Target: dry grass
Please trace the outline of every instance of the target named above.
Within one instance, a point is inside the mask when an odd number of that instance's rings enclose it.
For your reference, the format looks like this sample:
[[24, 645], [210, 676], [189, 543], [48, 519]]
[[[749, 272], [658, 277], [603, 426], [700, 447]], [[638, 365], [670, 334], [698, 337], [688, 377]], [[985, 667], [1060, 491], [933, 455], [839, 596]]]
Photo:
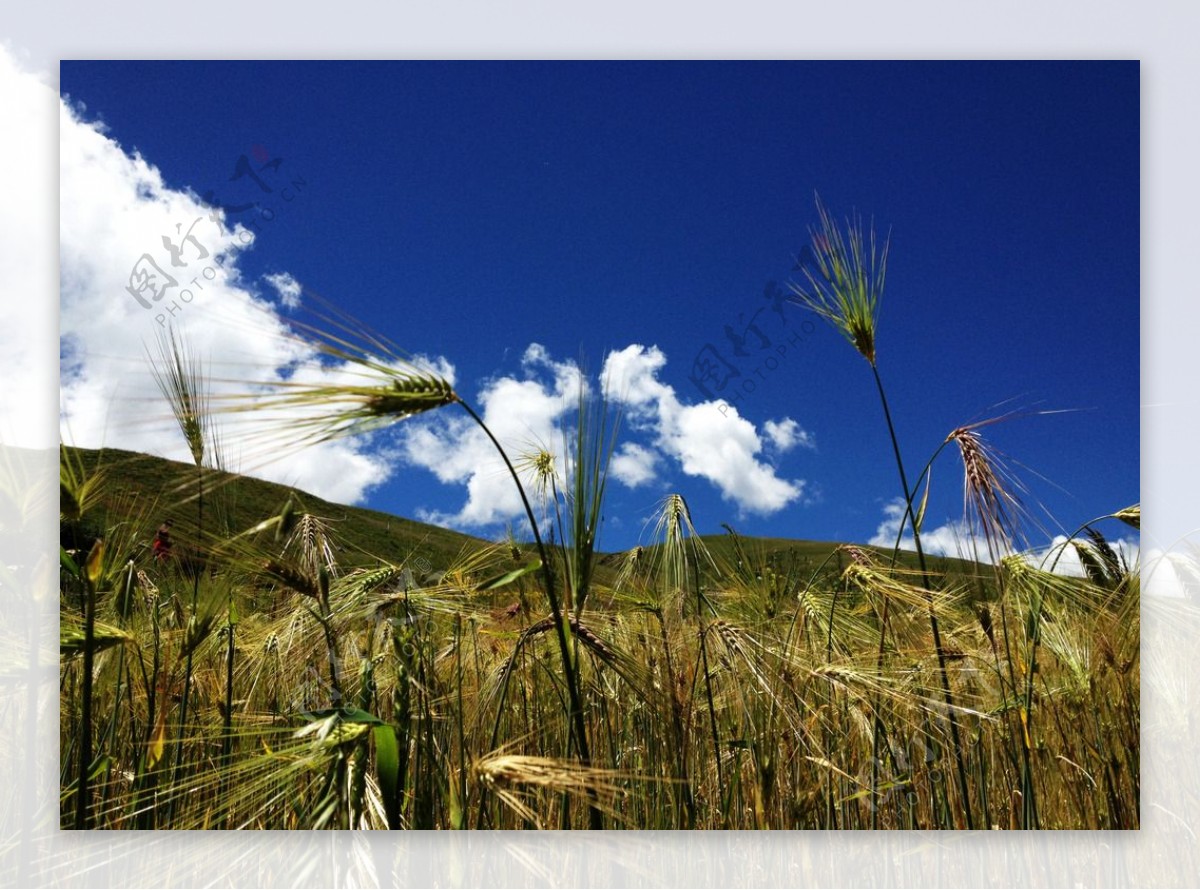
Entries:
[[[167, 565], [138, 566], [138, 594], [126, 618], [115, 610], [115, 598], [101, 595], [94, 640], [96, 769], [90, 791], [92, 824], [105, 827], [386, 828], [392, 811], [396, 827], [587, 827], [592, 807], [612, 826], [647, 828], [951, 828], [964, 822], [951, 781], [952, 743], [929, 629], [925, 588], [863, 556], [789, 582], [780, 601], [764, 597], [761, 578], [782, 577], [779, 564], [745, 554], [750, 576], [706, 567], [695, 598], [695, 552], [675, 541], [683, 560], [632, 558], [614, 590], [599, 590], [588, 613], [570, 621], [591, 760], [585, 765], [571, 754], [571, 719], [544, 592], [525, 574], [511, 584], [527, 608], [508, 614], [482, 586], [513, 563], [507, 546], [450, 569], [439, 583], [414, 586], [402, 565], [328, 575], [328, 612], [320, 604], [320, 585], [283, 572], [284, 557], [269, 528], [259, 534], [277, 564], [231, 561], [205, 582], [195, 619], [188, 612], [191, 580]], [[1010, 560], [977, 578], [983, 600], [955, 578], [936, 583], [932, 602], [943, 624], [956, 717], [962, 722], [971, 807], [991, 828], [1033, 827], [1022, 801], [1032, 788], [1042, 828], [1127, 828], [1138, 826], [1138, 620], [1136, 575], [1109, 589]], [[77, 772], [82, 633], [70, 580], [64, 589], [62, 741], [64, 776]], [[228, 584], [238, 612], [230, 758], [222, 758], [227, 645], [221, 631]], [[190, 724], [179, 725], [184, 659], [194, 655]], [[395, 734], [395, 752], [381, 763], [377, 724]], [[182, 771], [174, 776], [169, 751], [182, 746]], [[68, 823], [75, 789], [67, 787], [63, 817]], [[295, 528], [319, 527], [317, 518], [300, 516]], [[330, 676], [330, 640], [339, 680]]]

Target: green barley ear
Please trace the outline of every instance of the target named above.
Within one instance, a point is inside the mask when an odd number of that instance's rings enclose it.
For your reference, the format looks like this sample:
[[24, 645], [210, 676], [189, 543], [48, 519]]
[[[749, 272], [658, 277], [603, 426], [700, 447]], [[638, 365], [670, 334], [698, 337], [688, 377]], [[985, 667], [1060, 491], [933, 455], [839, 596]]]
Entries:
[[366, 412], [398, 420], [451, 404], [458, 398], [448, 382], [431, 374], [405, 373], [394, 376], [389, 387], [367, 400], [365, 407]]
[[99, 504], [103, 493], [106, 471], [104, 467], [98, 466], [89, 471], [85, 467], [80, 452], [71, 450], [65, 445], [60, 445], [60, 520], [78, 520]]
[[157, 356], [151, 356], [151, 371], [160, 390], [169, 403], [196, 466], [202, 465], [209, 437], [209, 406], [204, 384], [204, 371], [200, 362], [191, 355], [186, 343], [178, 339], [172, 327], [166, 335], [160, 333], [157, 344]]
[[369, 356], [335, 350], [321, 343], [320, 351], [345, 363], [349, 382], [313, 383], [293, 381], [273, 381], [264, 385], [268, 392], [251, 396], [240, 394], [225, 397], [221, 411], [228, 414], [267, 411], [296, 412], [276, 429], [266, 430], [259, 438], [260, 445], [266, 452], [278, 448], [295, 448], [378, 430], [405, 419], [461, 401], [449, 381], [402, 358], [388, 364]]
[[240, 422], [246, 439], [254, 440], [258, 457], [270, 461], [282, 451], [291, 451], [336, 439], [378, 431], [402, 420], [461, 401], [449, 379], [307, 289], [304, 297], [315, 321], [290, 320], [282, 336], [289, 349], [303, 358], [304, 371], [281, 379], [277, 372], [268, 379], [254, 382], [253, 392], [231, 390], [214, 398], [221, 414], [229, 416], [230, 429]]
[[847, 220], [844, 233], [817, 196], [816, 202], [821, 224], [810, 231], [812, 254], [818, 269], [804, 268], [806, 282], [789, 284], [795, 297], [793, 301], [822, 317], [844, 336], [873, 367], [876, 362], [876, 338], [878, 305], [884, 286], [890, 238], [884, 240], [881, 248], [877, 246], [874, 229], [864, 234], [862, 219], [857, 216]]

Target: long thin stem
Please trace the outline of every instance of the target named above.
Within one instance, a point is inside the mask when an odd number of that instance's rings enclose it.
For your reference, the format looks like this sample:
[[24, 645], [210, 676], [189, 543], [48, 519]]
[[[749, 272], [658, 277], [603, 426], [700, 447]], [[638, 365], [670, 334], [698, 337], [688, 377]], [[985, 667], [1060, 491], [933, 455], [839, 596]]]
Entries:
[[706, 642], [708, 629], [704, 614], [705, 602], [700, 581], [700, 561], [698, 549], [694, 536], [690, 536], [690, 540], [693, 559], [693, 581], [695, 589], [699, 630], [699, 642], [705, 686], [706, 701], [709, 714], [718, 787], [718, 799], [720, 800], [725, 790], [718, 728], [715, 710], [715, 702]]
[[[876, 692], [873, 705], [872, 758], [871, 795], [871, 829], [878, 828], [878, 787], [880, 756], [879, 746], [880, 742], [880, 732], [883, 728], [880, 712], [882, 705], [882, 692]], [[880, 630], [876, 669], [877, 676], [882, 676], [890, 599], [884, 595], [880, 624]]]
[[[960, 741], [960, 735], [941, 637], [939, 625], [932, 601], [932, 588], [917, 523], [913, 521], [914, 542], [921, 571], [922, 583], [929, 596], [929, 610], [931, 631], [938, 662], [942, 689], [947, 708], [964, 812], [968, 829], [974, 829], [965, 761]], [[912, 492], [909, 488], [902, 458], [885, 390], [876, 363], [870, 362], [885, 416], [904, 495], [908, 519], [913, 519]]]
[[90, 775], [93, 741], [92, 723], [95, 617], [95, 584], [90, 576], [92, 560], [90, 556], [84, 571], [85, 605], [85, 618], [82, 689], [82, 727], [80, 747], [80, 764], [77, 789], [75, 828], [81, 830], [88, 828], [90, 797]]
[[[226, 681], [223, 756], [227, 763], [231, 754], [232, 732], [232, 717], [235, 645], [235, 624], [231, 617], [227, 622]], [[233, 602], [233, 593], [231, 589], [228, 607], [230, 613], [235, 608]]]
[[[183, 694], [181, 708], [179, 735], [176, 742], [175, 759], [172, 777], [172, 785], [177, 787], [182, 764], [184, 743], [187, 730], [187, 725], [193, 668], [193, 659], [194, 645], [189, 645], [185, 661]], [[196, 541], [202, 540], [203, 532], [203, 468], [197, 458], [197, 528]], [[193, 568], [193, 585], [189, 626], [196, 619], [200, 579], [199, 553]]]
[[[540, 534], [536, 519], [519, 477], [506, 452], [482, 419], [467, 402], [459, 398], [458, 402], [483, 431], [500, 455], [515, 483], [532, 530], [542, 563], [542, 573], [553, 617], [568, 689], [570, 717], [580, 761], [586, 766], [590, 765], [590, 755], [582, 706], [578, 686], [577, 667], [567, 635], [566, 622], [554, 583], [553, 568]], [[593, 829], [603, 829], [602, 812], [593, 804], [589, 806], [590, 824]]]

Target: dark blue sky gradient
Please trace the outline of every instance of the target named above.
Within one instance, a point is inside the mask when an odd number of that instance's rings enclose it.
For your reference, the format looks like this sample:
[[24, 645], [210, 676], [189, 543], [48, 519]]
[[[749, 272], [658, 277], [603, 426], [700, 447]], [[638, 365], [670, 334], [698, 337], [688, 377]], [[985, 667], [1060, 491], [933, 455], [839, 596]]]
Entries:
[[[128, 149], [138, 149], [174, 186], [244, 195], [227, 181], [235, 158], [262, 144], [309, 184], [239, 261], [251, 276], [284, 270], [413, 352], [445, 355], [458, 366], [460, 389], [472, 396], [487, 375], [515, 372], [526, 345], [540, 341], [558, 359], [584, 356], [595, 371], [610, 348], [657, 344], [670, 359], [663, 378], [687, 401], [702, 399], [687, 379], [694, 357], [707, 341], [722, 345], [724, 326], [765, 307], [758, 324], [772, 340], [787, 332], [762, 295], [768, 280], [786, 281], [814, 216], [814, 190], [838, 216], [856, 208], [893, 236], [880, 323], [879, 362], [912, 474], [955, 426], [993, 414], [995, 405], [1081, 411], [1015, 420], [986, 430], [988, 440], [1055, 484], [1023, 471], [1028, 486], [1066, 529], [1139, 500], [1139, 71], [1137, 62], [1067, 63], [171, 63], [63, 62], [61, 88]], [[669, 489], [685, 493], [702, 532], [729, 521], [748, 534], [866, 541], [880, 523], [882, 505], [898, 493], [895, 468], [868, 365], [826, 326], [821, 326], [737, 405], [754, 424], [790, 415], [816, 437], [817, 451], [796, 450], [779, 459], [780, 476], [807, 479], [819, 497], [766, 518], [739, 519], [715, 489], [672, 468], [660, 486], [630, 490], [614, 485], [606, 514], [622, 518], [600, 544], [610, 550], [633, 544], [656, 500]], [[411, 468], [373, 494], [370, 505], [410, 516], [420, 507], [456, 511], [465, 494]], [[955, 458], [938, 464], [930, 525], [961, 515], [960, 469]], [[785, 311], [790, 329], [807, 318], [794, 306]]]

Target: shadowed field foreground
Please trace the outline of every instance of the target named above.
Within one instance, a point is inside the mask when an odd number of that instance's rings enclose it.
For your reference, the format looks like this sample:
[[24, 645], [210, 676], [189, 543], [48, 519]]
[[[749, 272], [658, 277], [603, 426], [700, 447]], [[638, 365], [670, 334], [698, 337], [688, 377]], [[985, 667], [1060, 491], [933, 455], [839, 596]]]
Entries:
[[[961, 828], [969, 805], [977, 827], [1133, 828], [1138, 826], [1138, 581], [1102, 541], [1078, 542], [1094, 571], [1090, 579], [1054, 577], [1013, 558], [995, 569], [959, 564], [934, 579], [933, 607], [939, 616], [968, 782], [967, 804], [959, 793], [927, 599], [912, 569], [891, 570], [878, 551], [841, 547], [827, 558], [731, 537], [715, 553], [687, 533], [686, 507], [676, 499], [664, 506], [661, 544], [621, 556], [566, 633], [579, 684], [589, 763], [578, 757], [554, 626], [529, 545], [468, 548], [444, 575], [421, 578], [402, 562], [341, 570], [331, 523], [303, 512], [254, 533], [216, 541], [206, 571], [128, 555], [154, 524], [114, 521], [103, 544], [63, 571], [61, 721], [64, 828], [76, 822], [84, 701], [92, 729], [86, 824], [106, 828], [585, 827], [593, 807], [605, 826], [667, 828]], [[85, 689], [86, 600], [93, 601], [91, 686]], [[186, 723], [181, 696], [189, 658], [191, 675]]]

